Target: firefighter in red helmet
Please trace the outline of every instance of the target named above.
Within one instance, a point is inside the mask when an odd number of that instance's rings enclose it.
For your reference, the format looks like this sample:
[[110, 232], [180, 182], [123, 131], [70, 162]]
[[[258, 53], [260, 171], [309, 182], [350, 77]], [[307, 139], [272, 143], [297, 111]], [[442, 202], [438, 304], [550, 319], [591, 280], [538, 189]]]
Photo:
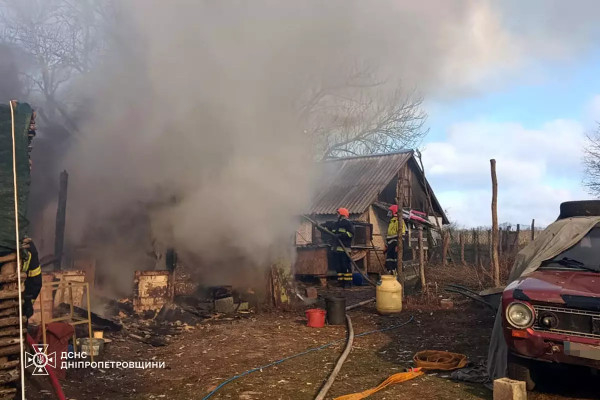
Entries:
[[[334, 268], [337, 274], [337, 279], [341, 286], [346, 287], [350, 287], [352, 283], [351, 261], [343, 248], [350, 250], [352, 241], [355, 231], [353, 223], [349, 219], [349, 211], [345, 208], [339, 208], [337, 211], [338, 219], [335, 221], [329, 221], [324, 225], [336, 236], [332, 242], [332, 249], [331, 260]], [[339, 244], [340, 240], [344, 247]]]
[[400, 228], [402, 236], [404, 236], [406, 229], [406, 227], [402, 218], [398, 216], [398, 205], [391, 205], [388, 210], [388, 216], [391, 217], [390, 221], [388, 225], [386, 240], [386, 257], [385, 266], [387, 271], [392, 274], [397, 270], [398, 256], [398, 232]]

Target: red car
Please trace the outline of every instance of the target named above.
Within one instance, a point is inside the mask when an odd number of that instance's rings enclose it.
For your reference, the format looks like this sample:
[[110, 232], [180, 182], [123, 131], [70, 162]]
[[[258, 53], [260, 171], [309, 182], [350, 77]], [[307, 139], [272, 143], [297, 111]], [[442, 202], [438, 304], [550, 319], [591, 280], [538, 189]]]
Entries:
[[545, 261], [536, 271], [513, 282], [504, 290], [502, 298], [503, 332], [509, 351], [508, 371], [511, 378], [525, 381], [529, 391], [535, 386], [535, 371], [541, 363], [558, 363], [584, 366], [594, 369], [600, 369], [600, 224], [598, 224], [579, 242], [555, 257]]

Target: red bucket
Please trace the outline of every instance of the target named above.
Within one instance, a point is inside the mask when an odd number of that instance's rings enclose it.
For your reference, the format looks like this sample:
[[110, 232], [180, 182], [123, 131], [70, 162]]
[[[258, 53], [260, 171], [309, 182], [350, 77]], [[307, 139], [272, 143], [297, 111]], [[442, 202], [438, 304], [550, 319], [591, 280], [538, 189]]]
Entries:
[[325, 322], [326, 311], [322, 309], [311, 309], [307, 310], [306, 309], [307, 326], [311, 327], [320, 328], [324, 326]]

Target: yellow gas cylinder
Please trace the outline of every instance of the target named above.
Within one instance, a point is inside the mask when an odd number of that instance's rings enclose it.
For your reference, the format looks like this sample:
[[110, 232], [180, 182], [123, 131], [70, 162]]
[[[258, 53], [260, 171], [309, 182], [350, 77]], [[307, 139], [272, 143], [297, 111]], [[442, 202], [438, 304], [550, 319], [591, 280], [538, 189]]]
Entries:
[[388, 314], [397, 313], [402, 310], [402, 286], [397, 280], [395, 276], [389, 275], [381, 275], [381, 281], [376, 288], [376, 309], [381, 314]]

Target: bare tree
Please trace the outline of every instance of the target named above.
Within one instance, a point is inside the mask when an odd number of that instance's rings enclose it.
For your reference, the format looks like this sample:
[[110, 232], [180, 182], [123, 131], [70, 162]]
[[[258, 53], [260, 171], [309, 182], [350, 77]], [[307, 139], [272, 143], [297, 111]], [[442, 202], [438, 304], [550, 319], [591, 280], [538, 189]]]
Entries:
[[584, 162], [585, 170], [584, 185], [587, 187], [590, 194], [600, 197], [600, 124], [596, 130], [596, 131], [587, 135], [587, 143], [584, 149]]
[[77, 76], [90, 71], [105, 47], [103, 38], [104, 22], [111, 4], [110, 0], [24, 0], [17, 2], [6, 0], [0, 0], [0, 23], [4, 41], [16, 46], [28, 56], [31, 67], [21, 72], [24, 77], [30, 92], [40, 94], [42, 105], [38, 104], [38, 111], [43, 119], [54, 122], [60, 120], [71, 130], [76, 130], [76, 124], [70, 116], [66, 93], [69, 83]]
[[355, 68], [349, 71], [341, 71], [337, 77], [328, 76], [325, 82], [312, 88], [302, 106], [302, 117], [306, 124], [306, 133], [309, 134], [318, 158], [323, 159], [355, 155], [362, 155], [391, 152], [416, 146], [427, 133], [425, 126], [427, 115], [422, 107], [423, 99], [413, 91], [406, 92], [402, 87], [392, 85], [386, 81], [377, 79], [375, 74], [370, 68]]

